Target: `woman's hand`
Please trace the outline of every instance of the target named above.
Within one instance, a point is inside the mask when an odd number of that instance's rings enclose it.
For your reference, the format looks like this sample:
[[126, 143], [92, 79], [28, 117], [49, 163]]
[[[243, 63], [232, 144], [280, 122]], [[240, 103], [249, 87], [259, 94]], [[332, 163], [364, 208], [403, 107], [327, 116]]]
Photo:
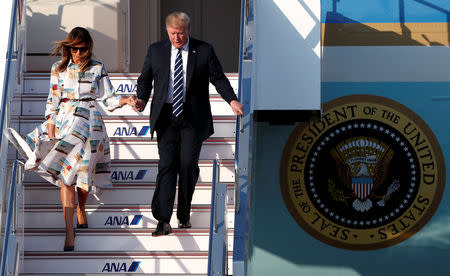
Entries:
[[120, 100], [120, 106], [122, 107], [127, 104], [133, 108], [135, 107], [137, 99], [135, 95], [130, 95], [132, 96], [123, 96]]
[[119, 102], [120, 106], [121, 107], [122, 107], [127, 104], [129, 104], [129, 101], [131, 97], [127, 96], [122, 96]]
[[131, 106], [132, 107], [134, 107], [137, 99], [135, 95], [131, 95], [128, 99], [127, 104]]

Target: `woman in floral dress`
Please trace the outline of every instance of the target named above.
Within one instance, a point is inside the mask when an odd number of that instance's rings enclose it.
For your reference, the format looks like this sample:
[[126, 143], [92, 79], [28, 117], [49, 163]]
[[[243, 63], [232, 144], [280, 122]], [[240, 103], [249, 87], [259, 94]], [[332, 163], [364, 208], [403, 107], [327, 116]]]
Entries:
[[51, 183], [61, 187], [61, 198], [64, 218], [66, 225], [64, 251], [74, 251], [74, 243], [75, 233], [73, 225], [73, 218], [75, 206], [75, 186], [78, 194], [77, 219], [77, 228], [88, 228], [85, 205], [89, 192], [95, 192], [98, 187], [111, 187], [110, 174], [110, 152], [109, 141], [100, 111], [99, 105], [103, 105], [107, 110], [112, 111], [128, 103], [128, 97], [117, 97], [109, 78], [105, 66], [100, 62], [92, 59], [93, 41], [88, 31], [81, 27], [75, 27], [64, 40], [57, 42], [52, 55], [57, 55], [61, 52], [61, 60], [52, 65], [50, 80], [50, 91], [47, 101], [45, 115], [46, 121], [29, 134], [24, 139], [13, 130], [9, 129], [9, 138], [26, 160], [25, 168], [36, 172], [42, 177]]

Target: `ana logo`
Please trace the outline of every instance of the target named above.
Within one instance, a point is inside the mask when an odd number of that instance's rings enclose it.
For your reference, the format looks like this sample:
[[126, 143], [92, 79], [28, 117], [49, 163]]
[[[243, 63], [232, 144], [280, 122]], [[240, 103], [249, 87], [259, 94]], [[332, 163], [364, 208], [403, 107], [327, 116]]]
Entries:
[[137, 85], [135, 84], [121, 84], [117, 87], [116, 92], [117, 93], [135, 93], [137, 89]]
[[138, 132], [138, 128], [134, 127], [117, 127], [115, 131], [114, 132], [113, 136], [145, 136], [149, 133], [150, 127], [148, 126], [143, 126]]
[[337, 247], [362, 250], [382, 248], [396, 244], [412, 236], [428, 222], [438, 206], [443, 193], [445, 182], [445, 172], [443, 156], [439, 145], [431, 130], [415, 113], [398, 103], [383, 97], [364, 95], [354, 95], [337, 99], [325, 104], [322, 121], [299, 124], [291, 135], [284, 151], [280, 170], [281, 188], [284, 200], [291, 214], [303, 229], [316, 238], [326, 243]]
[[147, 170], [143, 169], [141, 170], [139, 170], [136, 174], [134, 170], [124, 171], [113, 171], [111, 174], [111, 180], [118, 181], [137, 180], [143, 180], [147, 172]]
[[128, 216], [109, 216], [104, 224], [105, 226], [108, 225], [113, 226], [132, 225], [138, 225], [141, 220], [143, 216], [144, 215], [134, 215], [133, 218], [130, 224]]
[[126, 262], [122, 262], [114, 263], [116, 262], [106, 263], [104, 266], [102, 270], [102, 272], [136, 272], [140, 264], [140, 261], [133, 261], [128, 267]]

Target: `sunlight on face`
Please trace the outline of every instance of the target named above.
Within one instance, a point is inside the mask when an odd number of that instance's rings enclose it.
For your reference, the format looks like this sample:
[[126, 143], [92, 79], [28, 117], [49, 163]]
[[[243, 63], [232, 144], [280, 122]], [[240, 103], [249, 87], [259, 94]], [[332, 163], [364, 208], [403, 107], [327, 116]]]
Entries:
[[179, 27], [172, 27], [168, 26], [166, 27], [169, 38], [173, 46], [177, 48], [181, 48], [182, 47], [187, 43], [189, 35], [189, 30], [186, 28], [181, 26]]

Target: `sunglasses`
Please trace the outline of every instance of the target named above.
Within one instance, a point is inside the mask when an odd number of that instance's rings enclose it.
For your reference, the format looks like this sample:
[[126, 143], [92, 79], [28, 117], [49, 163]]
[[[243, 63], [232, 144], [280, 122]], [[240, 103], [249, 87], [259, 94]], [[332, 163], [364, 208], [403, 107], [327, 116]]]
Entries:
[[84, 52], [88, 50], [88, 47], [86, 46], [82, 47], [69, 47], [72, 52], [78, 52], [76, 51]]

